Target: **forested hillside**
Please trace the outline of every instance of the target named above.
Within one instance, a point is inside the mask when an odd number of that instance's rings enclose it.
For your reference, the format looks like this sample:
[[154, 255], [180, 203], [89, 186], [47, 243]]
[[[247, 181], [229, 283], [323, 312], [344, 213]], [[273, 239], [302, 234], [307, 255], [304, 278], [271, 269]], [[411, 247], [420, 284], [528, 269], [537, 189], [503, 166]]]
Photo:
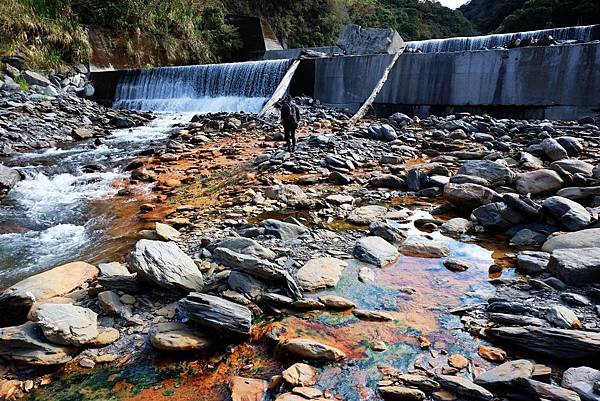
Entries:
[[0, 54], [22, 53], [32, 68], [59, 69], [71, 63], [88, 60], [91, 53], [89, 30], [111, 33], [103, 41], [108, 47], [113, 42], [123, 42], [124, 51], [134, 53], [139, 50], [134, 46], [136, 38], [143, 34], [145, 38], [151, 37], [166, 55], [169, 63], [177, 64], [227, 61], [240, 44], [240, 38], [234, 27], [227, 22], [226, 16], [231, 13], [255, 16], [262, 15], [270, 22], [277, 35], [288, 46], [319, 46], [333, 44], [342, 25], [353, 22], [369, 26], [396, 28], [406, 39], [417, 39], [474, 34], [473, 26], [462, 14], [430, 1], [410, 0], [311, 0], [284, 2], [261, 0], [7, 0], [0, 0], [2, 11], [0, 15]]
[[480, 33], [503, 32], [513, 32], [570, 26], [596, 24], [600, 23], [600, 1], [596, 0], [508, 0], [504, 1], [492, 0], [472, 0], [459, 9], [475, 26]]

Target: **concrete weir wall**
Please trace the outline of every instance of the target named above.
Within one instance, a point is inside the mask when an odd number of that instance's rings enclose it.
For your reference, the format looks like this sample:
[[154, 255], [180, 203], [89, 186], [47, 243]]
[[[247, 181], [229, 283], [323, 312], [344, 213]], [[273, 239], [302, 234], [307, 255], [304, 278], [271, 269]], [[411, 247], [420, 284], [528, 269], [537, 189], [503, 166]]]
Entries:
[[[417, 115], [444, 114], [460, 111], [487, 112], [499, 116], [529, 118], [573, 119], [592, 114], [600, 113], [600, 43], [544, 47], [531, 47], [508, 50], [491, 50], [450, 53], [407, 53], [402, 55], [391, 72], [389, 78], [374, 105], [375, 110], [383, 114], [399, 111]], [[393, 56], [389, 55], [374, 55], [327, 58], [314, 60], [314, 87], [312, 93], [315, 98], [328, 105], [356, 110], [367, 97]]]

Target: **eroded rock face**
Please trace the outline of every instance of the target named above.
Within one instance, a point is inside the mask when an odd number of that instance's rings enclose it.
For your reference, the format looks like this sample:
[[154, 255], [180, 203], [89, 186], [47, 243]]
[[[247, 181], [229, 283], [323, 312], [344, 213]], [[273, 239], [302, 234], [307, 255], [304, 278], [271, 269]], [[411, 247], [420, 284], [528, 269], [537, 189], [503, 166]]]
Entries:
[[347, 266], [346, 262], [336, 258], [328, 257], [322, 257], [309, 260], [305, 265], [298, 270], [297, 275], [298, 284], [301, 286], [304, 291], [310, 292], [329, 287], [335, 287], [340, 280], [343, 270]]
[[190, 319], [204, 326], [221, 332], [228, 335], [239, 336], [246, 336], [250, 334], [252, 315], [251, 311], [247, 307], [212, 295], [197, 293], [191, 293], [179, 303], [180, 307], [187, 313]]
[[131, 255], [130, 264], [133, 270], [137, 272], [139, 276], [152, 282], [162, 287], [184, 291], [198, 291], [202, 289], [203, 285], [203, 278], [201, 273], [192, 259], [188, 256], [173, 242], [152, 241], [143, 239], [139, 241]]
[[9, 327], [0, 329], [0, 355], [7, 360], [34, 365], [55, 365], [67, 363], [71, 360], [76, 351], [76, 347], [52, 344], [45, 338], [41, 328], [38, 323], [28, 322], [20, 326]]
[[0, 326], [6, 326], [24, 323], [31, 307], [36, 302], [42, 302], [51, 298], [62, 296], [69, 293], [87, 283], [95, 279], [98, 275], [98, 269], [94, 266], [84, 262], [73, 262], [52, 269], [28, 278], [8, 288], [0, 294]]
[[37, 321], [45, 336], [48, 340], [54, 343], [63, 345], [82, 346], [87, 344], [97, 337], [99, 333], [97, 323], [97, 314], [89, 309], [69, 304], [55, 304], [49, 303], [37, 306], [34, 315], [35, 321]]
[[284, 341], [280, 346], [282, 350], [295, 356], [309, 360], [328, 362], [338, 361], [339, 360], [345, 358], [344, 352], [332, 346], [324, 344], [309, 338], [296, 338]]
[[373, 28], [364, 28], [358, 25], [351, 24], [345, 26], [340, 33], [337, 44], [347, 55], [390, 54], [398, 53], [404, 49], [405, 43], [397, 32], [393, 29]]

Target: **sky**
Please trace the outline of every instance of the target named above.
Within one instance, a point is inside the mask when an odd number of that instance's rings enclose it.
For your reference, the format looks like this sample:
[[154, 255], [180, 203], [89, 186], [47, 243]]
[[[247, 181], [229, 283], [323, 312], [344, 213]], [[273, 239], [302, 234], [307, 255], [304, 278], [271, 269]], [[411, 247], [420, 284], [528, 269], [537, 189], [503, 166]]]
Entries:
[[450, 8], [455, 9], [459, 7], [463, 4], [467, 2], [469, 0], [439, 0], [440, 3], [445, 6]]

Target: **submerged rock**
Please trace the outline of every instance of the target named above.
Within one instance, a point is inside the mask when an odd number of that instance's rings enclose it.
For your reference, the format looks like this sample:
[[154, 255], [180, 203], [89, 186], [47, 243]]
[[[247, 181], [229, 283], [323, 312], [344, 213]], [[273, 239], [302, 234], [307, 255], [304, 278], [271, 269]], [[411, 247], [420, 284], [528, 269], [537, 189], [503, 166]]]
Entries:
[[76, 347], [53, 344], [47, 341], [38, 323], [28, 322], [20, 326], [0, 328], [0, 356], [8, 360], [34, 365], [54, 365], [67, 363], [71, 360], [76, 351]]
[[218, 297], [206, 294], [196, 293], [192, 293], [179, 302], [180, 307], [188, 314], [189, 318], [199, 324], [226, 334], [240, 336], [248, 336], [250, 333], [252, 314], [250, 310], [246, 307]]
[[137, 272], [139, 276], [152, 282], [162, 287], [179, 290], [188, 291], [198, 291], [202, 289], [203, 285], [203, 278], [201, 273], [192, 259], [188, 256], [173, 242], [152, 241], [143, 239], [137, 242], [136, 246], [131, 255], [130, 264], [133, 270]]
[[399, 255], [398, 251], [395, 246], [380, 237], [370, 236], [368, 237], [364, 237], [358, 240], [354, 247], [353, 254], [356, 258], [365, 262], [381, 267], [395, 260]]
[[172, 352], [193, 351], [197, 351], [205, 349], [212, 345], [212, 341], [206, 336], [202, 335], [199, 331], [195, 330], [184, 324], [180, 323], [159, 323], [151, 328], [149, 335], [149, 340], [153, 347], [159, 350]]
[[94, 266], [84, 262], [73, 262], [52, 269], [33, 276], [15, 284], [3, 291], [0, 295], [0, 326], [6, 326], [24, 323], [32, 305], [36, 302], [42, 302], [51, 298], [62, 296], [69, 293], [87, 283], [95, 279], [98, 275], [98, 269]]

